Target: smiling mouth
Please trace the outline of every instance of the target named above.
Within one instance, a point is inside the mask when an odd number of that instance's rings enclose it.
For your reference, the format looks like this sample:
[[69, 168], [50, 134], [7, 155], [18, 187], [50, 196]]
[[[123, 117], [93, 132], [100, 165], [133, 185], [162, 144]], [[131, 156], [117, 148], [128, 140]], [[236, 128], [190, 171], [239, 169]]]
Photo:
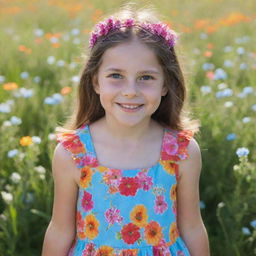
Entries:
[[125, 104], [117, 103], [119, 106], [125, 109], [138, 109], [144, 105], [145, 104]]

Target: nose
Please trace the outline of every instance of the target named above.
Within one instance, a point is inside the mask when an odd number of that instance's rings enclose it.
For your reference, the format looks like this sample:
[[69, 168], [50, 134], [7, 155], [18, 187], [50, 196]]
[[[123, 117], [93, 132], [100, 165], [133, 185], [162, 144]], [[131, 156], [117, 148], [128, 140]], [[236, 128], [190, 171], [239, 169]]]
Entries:
[[138, 87], [136, 82], [134, 81], [129, 81], [131, 82], [127, 82], [123, 88], [122, 93], [122, 95], [126, 97], [131, 98], [138, 95]]

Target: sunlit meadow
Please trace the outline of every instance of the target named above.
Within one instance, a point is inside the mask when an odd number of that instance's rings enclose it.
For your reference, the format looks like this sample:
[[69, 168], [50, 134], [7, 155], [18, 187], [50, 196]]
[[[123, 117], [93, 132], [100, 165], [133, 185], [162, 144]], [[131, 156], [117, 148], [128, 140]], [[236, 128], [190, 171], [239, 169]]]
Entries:
[[[51, 173], [51, 160], [56, 143], [54, 131], [56, 126], [63, 124], [72, 111], [72, 98], [75, 94], [88, 45], [88, 33], [92, 27], [102, 16], [115, 10], [126, 1], [72, 0], [50, 0], [46, 1], [26, 0], [1, 0], [0, 7], [0, 135], [0, 256], [30, 256], [40, 255], [44, 233], [51, 215], [53, 183]], [[247, 256], [256, 255], [256, 134], [255, 130], [256, 112], [256, 44], [255, 27], [256, 9], [254, 0], [207, 0], [194, 1], [190, 0], [155, 0], [153, 1], [137, 1], [141, 6], [151, 2], [174, 29], [180, 33], [179, 45], [177, 49], [185, 72], [188, 88], [188, 98], [194, 117], [201, 120], [201, 129], [196, 138], [201, 148], [203, 164], [200, 187], [200, 208], [209, 236], [212, 256]]]

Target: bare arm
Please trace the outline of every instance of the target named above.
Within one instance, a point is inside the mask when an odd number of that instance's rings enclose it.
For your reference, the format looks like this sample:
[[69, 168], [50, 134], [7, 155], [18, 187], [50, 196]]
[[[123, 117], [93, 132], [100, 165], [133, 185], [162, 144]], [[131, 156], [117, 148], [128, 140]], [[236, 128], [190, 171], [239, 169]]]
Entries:
[[179, 165], [180, 174], [180, 178], [178, 182], [177, 199], [177, 203], [178, 205], [177, 210], [178, 212], [177, 217], [178, 227], [182, 237], [191, 255], [192, 256], [209, 256], [210, 252], [207, 232], [206, 230], [201, 216], [199, 204], [199, 181], [202, 164], [201, 155], [200, 149], [196, 141], [197, 140], [192, 139], [189, 144], [188, 147], [189, 158], [180, 162]]
[[54, 197], [52, 217], [49, 225], [46, 232], [44, 240], [42, 256], [67, 256], [69, 248], [70, 248], [75, 236], [76, 205], [77, 195], [78, 189], [77, 185], [75, 181], [75, 175], [78, 171], [69, 153], [59, 144], [56, 148], [54, 153], [52, 165], [54, 184]]

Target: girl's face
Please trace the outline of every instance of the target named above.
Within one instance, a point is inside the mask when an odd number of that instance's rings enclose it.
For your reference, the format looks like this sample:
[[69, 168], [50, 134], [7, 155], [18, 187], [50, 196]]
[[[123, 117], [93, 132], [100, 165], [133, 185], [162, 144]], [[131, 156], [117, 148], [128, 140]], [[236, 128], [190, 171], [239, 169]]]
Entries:
[[130, 41], [132, 42], [123, 43], [117, 46], [110, 48], [104, 53], [100, 67], [97, 76], [94, 77], [93, 82], [94, 88], [96, 93], [99, 94], [102, 107], [105, 109], [106, 119], [109, 121], [120, 125], [131, 126], [139, 125], [150, 121], [152, 114], [156, 111], [159, 106], [161, 101], [161, 97], [167, 93], [167, 90], [164, 86], [164, 76], [163, 71], [153, 51], [145, 45], [136, 40]]

